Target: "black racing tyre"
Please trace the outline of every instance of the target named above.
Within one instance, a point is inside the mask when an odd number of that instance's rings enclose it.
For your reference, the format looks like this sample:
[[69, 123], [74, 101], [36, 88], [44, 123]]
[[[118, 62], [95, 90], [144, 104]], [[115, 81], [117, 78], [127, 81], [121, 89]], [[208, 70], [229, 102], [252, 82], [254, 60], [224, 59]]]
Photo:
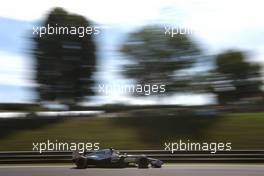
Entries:
[[125, 168], [127, 166], [127, 162], [126, 164], [124, 160], [126, 158], [123, 157], [122, 156], [118, 162], [118, 167], [123, 168]]
[[149, 163], [147, 158], [146, 157], [143, 157], [139, 158], [138, 164], [138, 168], [148, 168]]
[[75, 163], [78, 169], [82, 169], [86, 168], [86, 162], [87, 164], [86, 159], [87, 158], [81, 157], [77, 159], [76, 159]]

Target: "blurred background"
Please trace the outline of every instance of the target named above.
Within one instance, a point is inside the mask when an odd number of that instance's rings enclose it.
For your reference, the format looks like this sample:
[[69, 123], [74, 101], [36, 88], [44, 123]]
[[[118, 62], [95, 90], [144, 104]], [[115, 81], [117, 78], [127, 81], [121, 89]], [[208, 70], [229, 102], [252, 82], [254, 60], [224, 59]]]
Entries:
[[[0, 12], [0, 150], [32, 150], [32, 142], [51, 140], [80, 142], [85, 141], [100, 142], [100, 147], [113, 147], [119, 149], [163, 149], [163, 142], [170, 140], [179, 140], [231, 142], [233, 149], [264, 149], [264, 119], [264, 43], [262, 38], [264, 31], [263, 12], [259, 1], [227, 1], [191, 0], [187, 2], [182, 0], [134, 1], [88, 1], [50, 0], [37, 2], [29, 0], [21, 1], [10, 0], [1, 5]], [[46, 34], [41, 37], [33, 34], [33, 27], [47, 26], [75, 27], [99, 27], [100, 34], [87, 36]], [[149, 95], [111, 91], [107, 94], [99, 91], [99, 85], [138, 85], [165, 85], [166, 91]], [[191, 34], [182, 34], [166, 35], [166, 28], [191, 29]]]

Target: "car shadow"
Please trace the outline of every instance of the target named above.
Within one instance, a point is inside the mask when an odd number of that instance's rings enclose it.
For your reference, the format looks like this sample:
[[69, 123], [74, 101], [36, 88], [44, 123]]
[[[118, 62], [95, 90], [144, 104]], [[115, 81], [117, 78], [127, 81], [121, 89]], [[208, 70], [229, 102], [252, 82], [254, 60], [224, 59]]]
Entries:
[[100, 168], [105, 169], [118, 169], [133, 168], [137, 168], [137, 166], [133, 165], [128, 165], [130, 166], [123, 167], [119, 167], [105, 166], [88, 166], [85, 168], [72, 167], [71, 169], [83, 170], [84, 169], [96, 169]]

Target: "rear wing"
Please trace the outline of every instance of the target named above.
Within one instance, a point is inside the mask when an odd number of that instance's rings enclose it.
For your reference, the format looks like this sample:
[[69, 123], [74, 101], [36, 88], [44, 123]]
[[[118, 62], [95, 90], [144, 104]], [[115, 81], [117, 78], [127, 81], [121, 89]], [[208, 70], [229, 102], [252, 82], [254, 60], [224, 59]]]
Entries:
[[73, 151], [72, 156], [72, 160], [75, 161], [75, 160], [80, 158], [82, 155], [78, 152], [80, 151], [75, 150], [77, 151]]

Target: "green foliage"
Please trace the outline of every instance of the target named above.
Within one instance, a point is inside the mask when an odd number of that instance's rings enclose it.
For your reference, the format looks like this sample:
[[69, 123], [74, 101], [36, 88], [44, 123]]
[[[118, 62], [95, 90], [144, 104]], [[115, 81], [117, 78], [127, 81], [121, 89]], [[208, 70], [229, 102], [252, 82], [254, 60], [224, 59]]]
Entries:
[[191, 68], [193, 64], [196, 60], [200, 53], [198, 46], [192, 41], [188, 35], [179, 34], [172, 37], [164, 35], [164, 29], [159, 26], [149, 26], [131, 34], [130, 35], [122, 47], [122, 52], [127, 55], [132, 63], [127, 65], [124, 69], [124, 74], [130, 79], [136, 80], [140, 84], [161, 84], [166, 85], [166, 93], [174, 93], [178, 91], [185, 91], [191, 81], [187, 75], [183, 75], [177, 72], [182, 70]]
[[227, 51], [216, 56], [216, 68], [214, 74], [214, 83], [213, 81], [214, 92], [218, 97], [219, 102], [222, 104], [239, 101], [244, 98], [249, 98], [259, 96], [261, 93], [261, 87], [262, 83], [261, 78], [261, 69], [260, 65], [251, 63], [246, 61], [245, 54], [239, 51]]
[[[38, 84], [37, 92], [39, 96], [39, 101], [56, 101], [62, 103], [62, 104], [73, 105], [82, 100], [87, 96], [93, 95], [94, 93], [91, 88], [94, 82], [92, 75], [95, 70], [96, 59], [95, 52], [95, 44], [91, 35], [88, 35], [83, 37], [79, 37], [78, 34], [74, 35], [60, 34], [45, 34], [40, 37], [39, 35], [34, 36], [34, 42], [35, 44], [34, 53], [36, 65], [36, 76], [35, 78]], [[61, 8], [54, 8], [49, 14], [42, 25], [42, 26], [63, 27], [89, 27], [90, 23], [82, 16], [70, 14]]]

